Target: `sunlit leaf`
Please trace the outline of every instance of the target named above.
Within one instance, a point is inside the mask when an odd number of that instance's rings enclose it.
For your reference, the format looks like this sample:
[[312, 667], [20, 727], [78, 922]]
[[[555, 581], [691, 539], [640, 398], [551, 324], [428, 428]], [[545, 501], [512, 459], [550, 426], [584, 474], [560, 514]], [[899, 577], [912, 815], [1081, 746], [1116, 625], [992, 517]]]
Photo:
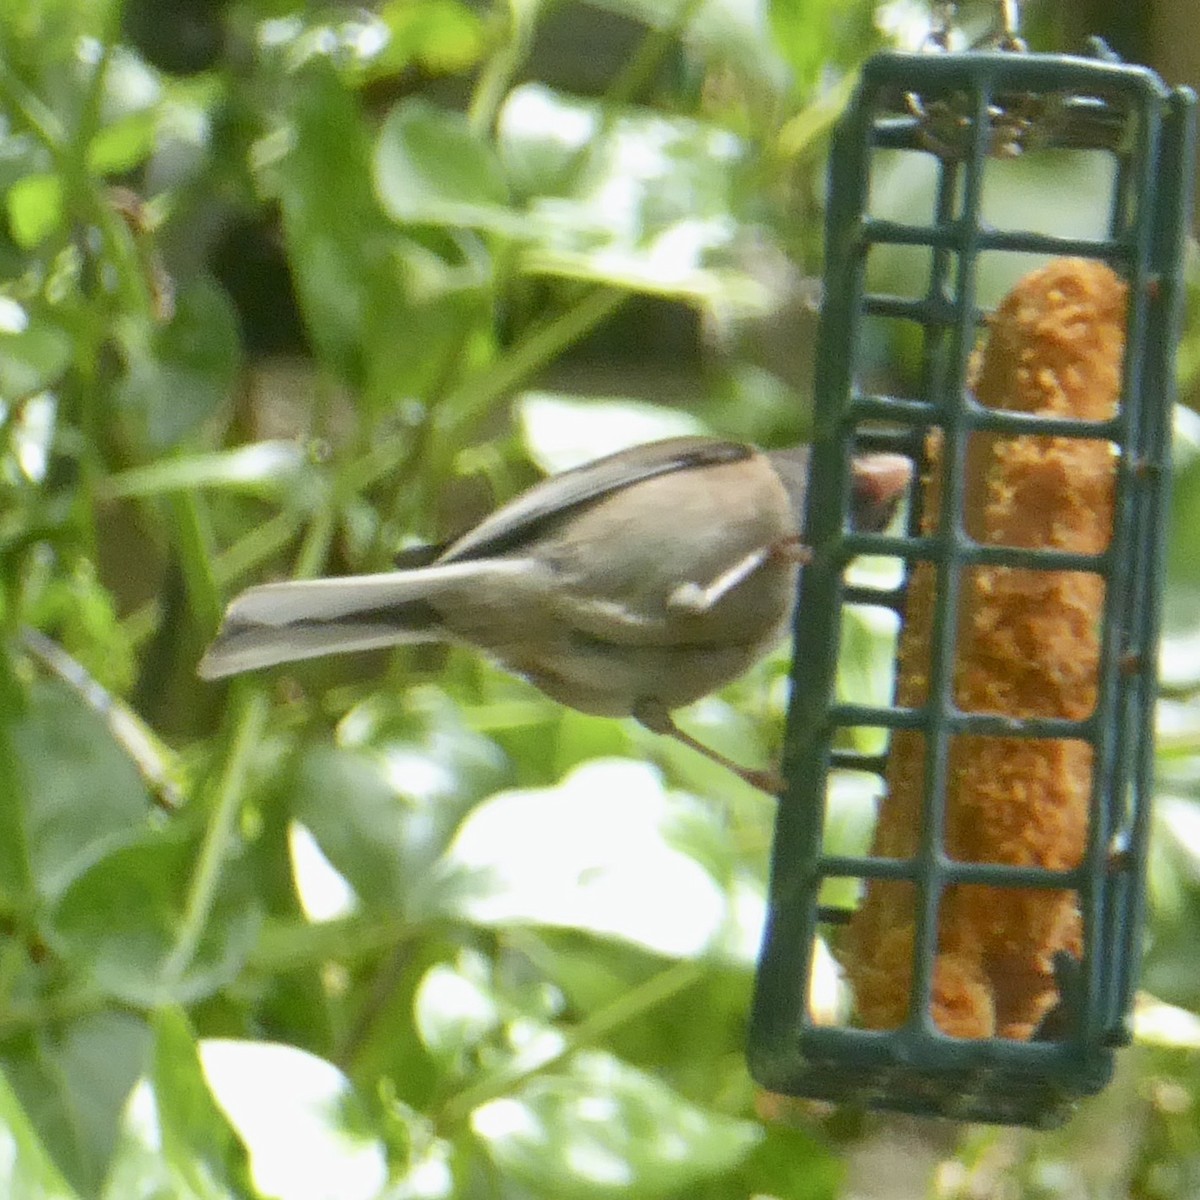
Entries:
[[[1053, 236], [1104, 239], [1110, 217], [1107, 205], [1116, 159], [1090, 152], [1057, 152], [988, 161], [982, 189], [979, 220], [987, 226], [1006, 230], [1021, 229]], [[937, 170], [928, 155], [886, 150], [880, 154], [878, 166], [872, 173], [869, 211], [874, 218], [933, 224]], [[906, 297], [914, 295], [914, 281], [928, 277], [930, 249], [903, 245], [880, 246], [867, 263], [871, 289]], [[1027, 252], [981, 255], [976, 298], [982, 308], [994, 308], [1025, 274], [1048, 261], [1049, 255]], [[1060, 203], [1066, 193], [1075, 197], [1072, 204]]]
[[1191, 1051], [1200, 1050], [1200, 1019], [1195, 1014], [1157, 1000], [1148, 993], [1140, 993], [1137, 998], [1133, 1015], [1133, 1034], [1138, 1042]]
[[397, 221], [478, 228], [515, 234], [521, 230], [522, 222], [508, 206], [508, 193], [501, 168], [492, 148], [473, 132], [463, 116], [452, 111], [439, 109], [422, 100], [410, 99], [402, 102], [391, 111], [381, 130], [374, 157], [375, 190], [385, 210]]
[[663, 438], [709, 432], [699, 418], [685, 411], [622, 398], [604, 397], [581, 398], [537, 391], [521, 394], [515, 404], [525, 446], [532, 460], [548, 474], [563, 471], [627, 447]]
[[864, 855], [868, 853], [878, 805], [883, 793], [883, 781], [879, 776], [866, 772], [839, 770], [830, 774], [823, 841], [828, 853], [847, 856]]
[[152, 1071], [132, 1092], [123, 1116], [121, 1134], [106, 1185], [105, 1200], [149, 1200], [161, 1196], [178, 1196], [193, 1200], [253, 1200], [259, 1195], [250, 1181], [247, 1153], [211, 1094], [202, 1070], [198, 1050], [183, 1015], [168, 1007], [157, 1012], [154, 1019], [155, 1040]]
[[500, 792], [473, 810], [462, 824], [440, 867], [441, 883], [431, 902], [447, 913], [489, 926], [528, 923], [576, 928], [602, 936], [620, 938], [670, 956], [689, 957], [704, 953], [719, 936], [727, 916], [723, 891], [701, 865], [671, 844], [668, 836], [676, 814], [687, 799], [667, 792], [653, 767], [625, 760], [595, 760], [575, 770], [556, 788]]
[[397, 905], [404, 894], [407, 885], [403, 820], [405, 804], [374, 755], [315, 745], [307, 750], [299, 765], [292, 791], [292, 813], [310, 832], [331, 864], [344, 876], [358, 896], [376, 905]]
[[49, 466], [57, 423], [57, 399], [53, 392], [41, 392], [29, 397], [19, 405], [10, 422], [10, 442], [14, 459], [22, 475], [31, 482], [40, 483], [44, 480]]
[[[895, 670], [896, 641], [900, 622], [894, 613], [881, 607], [847, 606], [842, 612], [840, 650], [836, 685], [838, 699], [843, 702], [871, 706], [886, 706], [892, 702]], [[887, 743], [887, 731], [882, 729], [854, 729], [853, 733], [857, 749], [866, 754], [883, 753]]]
[[141, 57], [122, 44], [117, 44], [111, 49], [103, 76], [103, 87], [99, 114], [104, 125], [109, 126], [133, 115], [146, 113], [154, 107], [162, 97], [163, 89], [160, 78]]
[[453, 1061], [474, 1047], [498, 1027], [502, 1014], [486, 974], [486, 969], [477, 957], [465, 956], [454, 966], [444, 963], [435, 964], [422, 978], [414, 1002], [414, 1014], [417, 1030], [426, 1048], [435, 1054]]
[[874, 22], [876, 4], [862, 0], [771, 0], [767, 7], [770, 26], [777, 50], [792, 69], [795, 84], [803, 94], [809, 94], [819, 80], [821, 73], [834, 66], [858, 61], [880, 40]]
[[359, 905], [354, 890], [328, 859], [310, 830], [300, 822], [293, 822], [288, 828], [288, 841], [297, 895], [302, 909], [310, 921], [317, 923], [335, 920], [352, 914]]
[[499, 148], [514, 190], [525, 198], [534, 234], [523, 253], [522, 264], [528, 271], [615, 284], [655, 294], [736, 306], [763, 304], [763, 286], [727, 258], [739, 229], [737, 210], [751, 195], [745, 172], [746, 146], [730, 132], [690, 119], [639, 108], [608, 109], [599, 103], [571, 98], [534, 83], [513, 90], [499, 116]]
[[367, 1131], [370, 1127], [347, 1079], [333, 1065], [303, 1050], [276, 1043], [211, 1039], [200, 1043], [200, 1056], [207, 1083], [247, 1149], [251, 1175], [259, 1192], [276, 1200], [376, 1200], [388, 1177], [382, 1144]]
[[400, 908], [427, 889], [429, 868], [446, 844], [461, 814], [502, 778], [502, 759], [493, 744], [464, 728], [458, 715], [431, 690], [414, 692], [399, 705], [383, 697], [365, 701], [345, 716], [341, 727], [343, 748], [313, 746], [301, 758], [292, 791], [292, 813], [310, 830], [324, 854], [366, 904]]
[[148, 496], [203, 487], [267, 490], [300, 484], [309, 463], [304, 450], [294, 442], [273, 441], [247, 444], [230, 450], [160, 459], [146, 466], [131, 468], [110, 477], [103, 485], [103, 494], [109, 499]]
[[763, 1136], [756, 1123], [734, 1119], [694, 1106], [653, 1077], [601, 1052], [576, 1055], [564, 1073], [539, 1075], [512, 1097], [492, 1101], [474, 1112], [471, 1124], [503, 1171], [540, 1192], [565, 1199], [683, 1194], [688, 1187], [741, 1161]]

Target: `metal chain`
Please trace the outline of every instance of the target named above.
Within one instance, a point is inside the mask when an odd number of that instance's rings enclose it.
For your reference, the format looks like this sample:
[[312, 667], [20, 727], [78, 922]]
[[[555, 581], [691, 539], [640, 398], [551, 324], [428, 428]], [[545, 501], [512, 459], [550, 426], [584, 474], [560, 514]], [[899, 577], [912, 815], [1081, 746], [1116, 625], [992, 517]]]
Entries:
[[[997, 31], [988, 35], [976, 47], [991, 45], [1005, 51], [1022, 52], [1028, 49], [1020, 34], [1020, 0], [997, 0], [999, 18]], [[931, 0], [931, 25], [925, 42], [926, 48], [935, 51], [945, 51], [949, 49], [951, 37], [954, 29], [958, 6], [955, 0]]]
[[1020, 52], [1028, 48], [1020, 35], [1020, 13], [1019, 0], [999, 0], [1001, 30], [997, 44], [1000, 49]]

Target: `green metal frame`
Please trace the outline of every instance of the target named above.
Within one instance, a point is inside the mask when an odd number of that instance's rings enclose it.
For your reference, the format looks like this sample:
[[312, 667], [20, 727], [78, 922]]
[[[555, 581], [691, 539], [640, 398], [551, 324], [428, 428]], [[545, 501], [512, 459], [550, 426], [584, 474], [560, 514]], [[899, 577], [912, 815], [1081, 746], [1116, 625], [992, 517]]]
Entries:
[[[882, 54], [867, 64], [855, 99], [838, 127], [831, 156], [825, 296], [817, 359], [814, 455], [805, 536], [815, 555], [804, 571], [784, 763], [788, 786], [777, 817], [767, 926], [759, 966], [749, 1048], [751, 1071], [764, 1087], [781, 1093], [974, 1120], [1046, 1125], [1063, 1119], [1076, 1098], [1100, 1090], [1111, 1076], [1114, 1048], [1124, 1043], [1140, 950], [1173, 394], [1173, 356], [1182, 308], [1181, 261], [1191, 206], [1195, 96], [1168, 88], [1150, 71], [1106, 60], [997, 51], [961, 54]], [[985, 409], [967, 396], [964, 378], [982, 317], [976, 306], [976, 265], [985, 250], [1085, 256], [1107, 261], [1130, 285], [1121, 404], [1113, 420], [1090, 422]], [[1011, 718], [960, 712], [951, 702], [957, 602], [963, 567], [981, 563], [1100, 572], [1106, 582], [1097, 709], [1086, 721]], [[940, 1033], [928, 1015], [939, 902], [946, 887], [966, 883], [1075, 890], [1083, 917], [1084, 953], [1075, 978], [1059, 980], [1070, 1027], [1053, 1041], [957, 1040]], [[1094, 782], [1085, 859], [1068, 872], [954, 861], [941, 849], [949, 737], [964, 732], [1036, 738], [1083, 738], [1094, 748]], [[961, 520], [965, 440], [976, 430], [1104, 438], [1119, 447], [1115, 524], [1109, 549], [1099, 556], [978, 545], [967, 537]], [[909, 880], [917, 887], [917, 932], [909, 1020], [891, 1032], [815, 1025], [807, 1009], [821, 886], [828, 877]], [[979, 221], [984, 166], [995, 130], [990, 114], [1030, 95], [1048, 100], [1041, 144], [1095, 150], [1116, 155], [1109, 236], [1094, 241], [987, 229]], [[847, 585], [845, 564], [864, 553], [934, 561], [939, 567], [928, 704], [918, 710], [839, 703], [833, 698], [844, 604], [887, 605], [903, 616], [905, 587], [886, 593]], [[883, 774], [886, 759], [837, 749], [838, 732], [854, 727], [919, 728], [926, 738], [923, 822], [913, 860], [834, 856], [821, 850], [828, 777], [838, 767]], [[867, 446], [900, 448], [917, 458], [930, 427], [942, 428], [945, 448], [940, 533], [893, 536], [848, 533], [851, 455]], [[914, 399], [865, 395], [856, 390], [863, 318], [898, 317], [921, 325], [924, 340], [923, 385]], [[935, 221], [927, 227], [877, 219], [867, 209], [873, 152], [881, 148], [927, 151], [939, 166]], [[929, 246], [932, 269], [924, 297], [907, 299], [868, 292], [867, 250], [880, 245]], [[896, 104], [905, 95], [925, 107], [942, 100], [957, 106], [965, 141], [956, 157], [930, 144], [924, 119]]]

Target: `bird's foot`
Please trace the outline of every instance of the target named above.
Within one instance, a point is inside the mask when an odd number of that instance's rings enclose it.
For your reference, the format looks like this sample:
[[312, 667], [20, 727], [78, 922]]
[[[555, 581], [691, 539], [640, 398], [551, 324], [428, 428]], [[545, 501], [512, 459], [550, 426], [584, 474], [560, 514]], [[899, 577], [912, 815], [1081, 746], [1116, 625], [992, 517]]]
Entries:
[[705, 745], [678, 727], [669, 712], [658, 701], [642, 701], [636, 706], [633, 714], [636, 720], [646, 728], [657, 734], [671, 737], [733, 773], [751, 786], [775, 797], [779, 797], [785, 789], [785, 781], [778, 772], [767, 769], [757, 769], [744, 766], [734, 761], [718, 751]]
[[806, 565], [811, 562], [813, 555], [812, 548], [804, 543], [798, 533], [778, 540], [768, 548], [769, 557], [778, 561], [783, 561], [799, 565]]

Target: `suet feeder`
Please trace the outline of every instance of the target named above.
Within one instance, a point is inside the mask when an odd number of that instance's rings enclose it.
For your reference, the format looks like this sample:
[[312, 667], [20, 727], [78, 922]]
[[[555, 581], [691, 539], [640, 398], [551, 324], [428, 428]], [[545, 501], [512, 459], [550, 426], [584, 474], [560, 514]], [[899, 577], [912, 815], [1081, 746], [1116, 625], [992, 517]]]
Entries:
[[[1051, 1126], [1110, 1078], [1115, 1050], [1126, 1042], [1141, 943], [1173, 391], [1173, 356], [1182, 306], [1181, 260], [1190, 208], [1194, 96], [1093, 46], [1092, 58], [1029, 53], [1011, 28], [997, 46], [961, 52], [883, 53], [870, 61], [834, 137], [830, 165], [824, 302], [817, 357], [812, 475], [805, 537], [814, 554], [804, 572], [766, 931], [759, 966], [748, 1057], [756, 1080], [769, 1092], [971, 1120]], [[904, 452], [916, 466], [905, 529], [884, 535], [853, 533], [847, 523], [851, 457], [868, 449]], [[892, 700], [872, 703], [838, 690], [848, 624], [874, 614], [897, 629]], [[833, 797], [846, 779], [872, 783], [879, 801], [869, 845], [840, 845]], [[908, 348], [916, 364], [901, 387], [875, 387], [878, 333]], [[927, 198], [890, 213], [881, 201], [898, 176], [925, 180]], [[896, 583], [864, 585], [850, 567], [861, 555], [893, 560]], [[1014, 189], [1040, 187], [1036, 205], [1010, 205]], [[1080, 181], [1103, 181], [1100, 199], [1088, 204]], [[835, 1002], [820, 998], [821, 979], [834, 979]]]

